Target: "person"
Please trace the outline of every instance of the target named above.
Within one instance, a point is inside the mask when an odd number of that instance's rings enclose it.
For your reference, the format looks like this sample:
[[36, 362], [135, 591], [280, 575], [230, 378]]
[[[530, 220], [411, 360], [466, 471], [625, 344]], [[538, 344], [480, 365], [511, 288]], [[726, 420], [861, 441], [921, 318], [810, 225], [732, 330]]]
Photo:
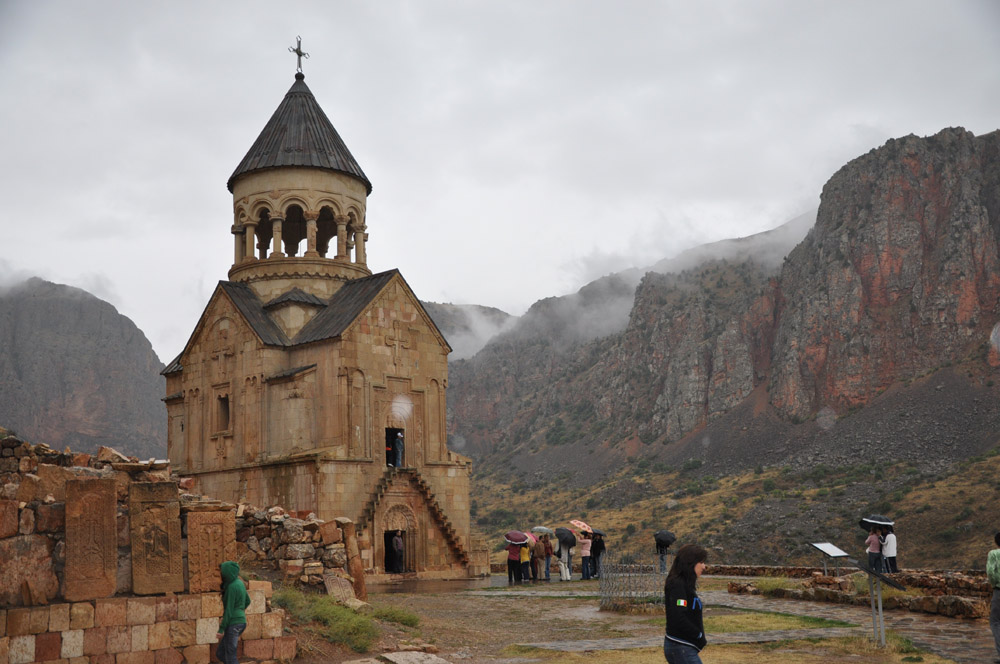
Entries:
[[882, 566], [881, 562], [882, 555], [881, 542], [877, 527], [873, 525], [870, 529], [869, 535], [865, 541], [866, 547], [866, 551], [868, 555], [868, 565], [871, 570], [877, 572], [882, 572]]
[[565, 545], [562, 541], [559, 541], [556, 555], [560, 573], [560, 581], [570, 581], [572, 576], [571, 573], [571, 559], [570, 548]]
[[237, 649], [239, 637], [246, 628], [247, 620], [245, 610], [251, 604], [245, 585], [239, 577], [239, 565], [233, 561], [226, 561], [220, 564], [220, 570], [222, 581], [222, 596], [224, 612], [220, 620], [217, 636], [218, 642], [216, 657], [224, 664], [238, 664], [237, 655]]
[[664, 641], [664, 655], [668, 664], [702, 664], [698, 653], [708, 644], [703, 628], [702, 603], [696, 592], [697, 581], [706, 567], [707, 551], [700, 546], [693, 544], [686, 544], [678, 550], [664, 584], [664, 592], [666, 619], [666, 631]]
[[506, 549], [508, 553], [507, 559], [508, 577], [508, 584], [511, 585], [516, 582], [520, 582], [520, 545], [508, 542]]
[[883, 539], [882, 551], [885, 567], [885, 571], [889, 573], [897, 573], [899, 570], [897, 564], [897, 552], [896, 537], [893, 530], [893, 526], [885, 526], [882, 531]]
[[553, 555], [553, 550], [550, 539], [548, 534], [544, 534], [542, 538], [545, 546], [545, 560], [544, 577], [546, 582], [550, 582], [551, 578], [550, 577], [551, 559]]
[[404, 558], [404, 546], [400, 530], [396, 530], [392, 540], [393, 554], [393, 571], [396, 573], [402, 573], [404, 570], [403, 562]]
[[663, 545], [657, 540], [656, 545], [657, 552], [659, 559], [659, 570], [661, 574], [665, 574], [667, 572], [666, 563], [669, 549], [669, 545]]
[[994, 644], [998, 654], [994, 661], [1000, 663], [1000, 532], [997, 532], [994, 537], [996, 548], [990, 551], [988, 555], [986, 568], [988, 580], [992, 588], [992, 595], [989, 618], [989, 624], [994, 640]]
[[591, 550], [592, 544], [591, 533], [583, 532], [579, 541], [580, 547], [581, 562], [582, 580], [589, 580], [591, 576]]
[[540, 535], [532, 547], [531, 571], [532, 577], [532, 581], [539, 581], [543, 573], [542, 565], [545, 558], [545, 546], [544, 535]]
[[606, 549], [606, 545], [601, 534], [595, 534], [591, 550], [592, 578], [600, 578], [600, 560]]
[[402, 467], [403, 463], [404, 442], [403, 433], [401, 432], [397, 432], [393, 445], [394, 457], [394, 465], [398, 468]]
[[530, 548], [528, 542], [526, 541], [520, 545], [519, 552], [520, 574], [520, 582], [527, 583], [530, 579]]

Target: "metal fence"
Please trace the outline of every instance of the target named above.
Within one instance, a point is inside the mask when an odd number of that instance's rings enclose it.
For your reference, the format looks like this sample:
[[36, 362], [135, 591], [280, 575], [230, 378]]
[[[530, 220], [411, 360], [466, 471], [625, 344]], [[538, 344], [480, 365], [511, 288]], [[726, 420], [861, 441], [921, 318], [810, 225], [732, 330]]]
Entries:
[[660, 572], [658, 556], [653, 558], [652, 562], [629, 556], [613, 559], [606, 555], [601, 557], [600, 582], [600, 609], [618, 611], [654, 611], [663, 607], [665, 574]]

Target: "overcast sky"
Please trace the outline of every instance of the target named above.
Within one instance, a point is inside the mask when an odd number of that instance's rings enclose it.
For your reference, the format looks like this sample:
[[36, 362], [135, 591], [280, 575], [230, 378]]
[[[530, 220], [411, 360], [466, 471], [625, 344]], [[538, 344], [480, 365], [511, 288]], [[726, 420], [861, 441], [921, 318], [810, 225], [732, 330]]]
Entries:
[[33, 275], [83, 288], [111, 302], [145, 332], [164, 363], [180, 352], [217, 282], [226, 278], [233, 259], [232, 200], [225, 183], [295, 79], [295, 57], [286, 50], [302, 35], [306, 82], [374, 186], [368, 204], [368, 264], [375, 272], [398, 267], [422, 300], [490, 305], [518, 315], [541, 297], [565, 294], [606, 273], [651, 263], [699, 243], [765, 231], [818, 204], [822, 184], [843, 164], [894, 137], [962, 126], [979, 135], [1000, 128], [1000, 1], [593, 2], [586, 1], [179, 2], [2, 0], [0, 4], [0, 282]]

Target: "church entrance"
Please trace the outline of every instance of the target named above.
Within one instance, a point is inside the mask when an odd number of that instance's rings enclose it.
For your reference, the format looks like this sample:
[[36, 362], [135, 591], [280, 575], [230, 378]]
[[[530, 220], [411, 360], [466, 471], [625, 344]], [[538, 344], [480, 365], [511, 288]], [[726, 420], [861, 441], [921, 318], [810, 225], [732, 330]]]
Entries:
[[398, 530], [384, 532], [384, 549], [385, 553], [384, 566], [386, 573], [402, 573], [408, 570], [409, 566], [406, 563], [406, 531]]
[[[386, 466], [395, 466], [395, 447], [394, 447], [397, 434], [402, 434], [405, 430], [398, 428], [385, 428]], [[405, 436], [403, 453], [401, 456], [405, 458]], [[401, 460], [400, 466], [405, 465]]]

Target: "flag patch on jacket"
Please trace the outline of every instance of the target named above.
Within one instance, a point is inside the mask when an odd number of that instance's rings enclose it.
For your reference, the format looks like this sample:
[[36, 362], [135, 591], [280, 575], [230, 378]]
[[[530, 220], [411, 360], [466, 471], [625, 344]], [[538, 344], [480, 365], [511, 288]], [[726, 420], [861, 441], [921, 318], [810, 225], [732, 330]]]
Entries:
[[685, 607], [689, 604], [688, 603], [686, 599], [678, 599], [677, 602], [677, 606]]

